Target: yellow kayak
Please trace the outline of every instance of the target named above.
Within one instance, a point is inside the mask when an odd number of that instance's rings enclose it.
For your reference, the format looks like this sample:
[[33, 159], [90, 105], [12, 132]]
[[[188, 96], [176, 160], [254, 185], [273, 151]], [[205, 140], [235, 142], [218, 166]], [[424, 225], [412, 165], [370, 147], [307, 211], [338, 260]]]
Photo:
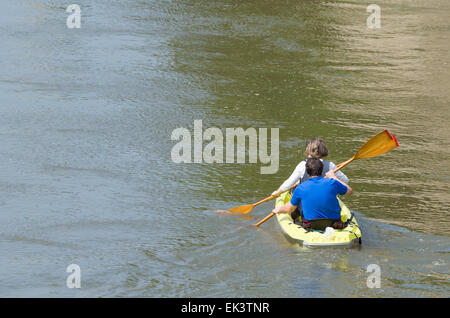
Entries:
[[[356, 244], [361, 244], [361, 231], [357, 223], [356, 219], [342, 201], [338, 198], [339, 203], [341, 207], [341, 221], [346, 222], [350, 220], [347, 226], [341, 230], [335, 229], [333, 235], [325, 236], [322, 231], [311, 230], [309, 231], [306, 230], [298, 224], [294, 223], [290, 214], [276, 214], [277, 220], [283, 232], [289, 240], [307, 247], [315, 247], [342, 246], [347, 247]], [[278, 197], [275, 204], [276, 207], [281, 206], [290, 201], [291, 195], [288, 191]]]

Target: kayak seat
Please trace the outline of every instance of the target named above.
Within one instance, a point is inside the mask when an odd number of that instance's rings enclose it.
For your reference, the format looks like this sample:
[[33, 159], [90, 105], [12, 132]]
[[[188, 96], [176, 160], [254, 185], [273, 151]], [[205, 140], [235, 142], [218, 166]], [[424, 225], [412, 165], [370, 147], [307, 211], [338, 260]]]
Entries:
[[320, 218], [322, 219], [315, 219], [304, 221], [302, 221], [301, 225], [304, 229], [308, 231], [312, 230], [325, 231], [326, 227], [331, 227], [337, 229], [342, 229], [344, 224], [340, 220], [324, 218]]

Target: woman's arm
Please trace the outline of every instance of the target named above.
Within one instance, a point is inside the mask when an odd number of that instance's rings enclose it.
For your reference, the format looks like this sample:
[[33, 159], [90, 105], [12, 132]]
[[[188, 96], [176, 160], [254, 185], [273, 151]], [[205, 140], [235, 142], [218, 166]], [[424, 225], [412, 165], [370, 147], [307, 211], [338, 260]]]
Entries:
[[292, 187], [296, 182], [302, 178], [305, 172], [305, 161], [301, 161], [297, 166], [289, 178], [283, 182], [283, 184], [277, 190], [272, 193], [272, 195], [278, 195], [285, 191], [286, 191]]

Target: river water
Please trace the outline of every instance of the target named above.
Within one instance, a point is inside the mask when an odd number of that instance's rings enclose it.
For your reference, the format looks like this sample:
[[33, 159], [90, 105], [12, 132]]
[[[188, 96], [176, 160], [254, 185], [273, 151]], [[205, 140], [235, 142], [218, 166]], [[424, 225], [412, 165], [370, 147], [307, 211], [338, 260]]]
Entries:
[[[0, 3], [0, 296], [7, 297], [446, 297], [450, 296], [450, 235], [450, 177], [449, 2], [445, 0], [376, 1], [381, 9], [381, 29], [367, 28], [366, 1], [226, 1], [222, 0], [172, 1], [76, 1], [81, 8], [81, 29], [66, 27], [68, 2], [53, 0], [19, 0]], [[259, 201], [278, 187], [303, 158], [305, 140], [318, 135], [328, 142], [331, 161], [338, 163], [350, 158], [367, 139], [385, 128], [396, 135], [401, 147], [379, 157], [356, 161], [344, 168], [355, 193], [344, 201], [355, 212], [363, 232], [363, 246], [352, 249], [303, 249], [288, 242], [272, 218], [258, 229], [247, 227], [271, 212], [273, 202], [259, 206], [246, 216], [217, 215], [214, 211]], [[182, 126], [193, 132], [194, 120], [202, 120], [203, 128], [279, 128], [279, 171], [275, 174], [260, 174], [261, 163], [174, 163], [171, 156], [173, 130]], [[81, 289], [66, 287], [67, 265], [78, 264], [81, 271]], [[381, 288], [367, 288], [369, 264], [380, 266]]]

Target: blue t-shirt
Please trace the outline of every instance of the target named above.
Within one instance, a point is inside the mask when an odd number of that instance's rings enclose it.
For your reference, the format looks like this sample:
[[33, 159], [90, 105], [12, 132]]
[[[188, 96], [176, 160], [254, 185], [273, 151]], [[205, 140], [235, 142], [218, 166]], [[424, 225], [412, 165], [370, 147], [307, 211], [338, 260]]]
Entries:
[[337, 180], [321, 177], [313, 177], [296, 187], [291, 199], [290, 203], [295, 206], [298, 206], [301, 201], [303, 210], [304, 220], [308, 220], [322, 218], [327, 218], [339, 220], [341, 219], [340, 212], [340, 206], [336, 196], [345, 194], [347, 191], [347, 187]]

